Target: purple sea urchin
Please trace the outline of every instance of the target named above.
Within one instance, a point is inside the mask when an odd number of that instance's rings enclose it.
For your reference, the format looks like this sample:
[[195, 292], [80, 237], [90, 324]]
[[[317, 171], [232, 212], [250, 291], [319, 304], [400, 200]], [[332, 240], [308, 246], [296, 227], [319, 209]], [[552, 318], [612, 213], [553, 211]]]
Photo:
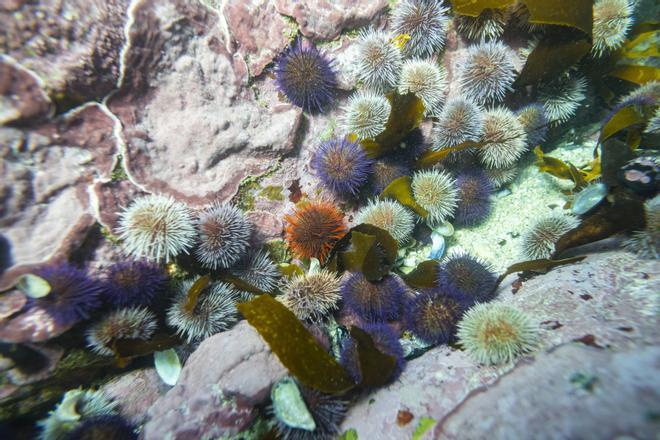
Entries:
[[316, 258], [323, 262], [335, 243], [345, 235], [347, 229], [343, 220], [343, 214], [331, 203], [323, 201], [317, 201], [303, 204], [297, 207], [292, 215], [285, 216], [287, 223], [285, 230], [288, 244], [295, 256], [302, 258]]
[[289, 279], [282, 288], [283, 294], [277, 298], [301, 320], [318, 321], [326, 317], [332, 310], [336, 309], [341, 299], [340, 288], [340, 280], [334, 273], [324, 269], [319, 270], [319, 271], [302, 275], [297, 275]]
[[597, 57], [601, 57], [605, 54], [621, 47], [626, 39], [626, 35], [633, 22], [634, 3], [630, 0], [596, 0], [593, 6], [593, 39], [592, 52]]
[[660, 81], [654, 80], [655, 81], [650, 81], [640, 86], [621, 98], [618, 107], [621, 107], [629, 105], [634, 105], [639, 103], [643, 103], [643, 105], [656, 106], [660, 104]]
[[416, 336], [425, 342], [433, 344], [440, 344], [452, 341], [455, 333], [455, 327], [463, 312], [465, 307], [459, 300], [453, 297], [447, 296], [437, 291], [427, 291], [419, 294], [414, 298], [409, 300], [406, 305], [406, 310], [404, 318], [405, 327], [409, 330]]
[[384, 97], [371, 92], [359, 92], [350, 98], [347, 105], [344, 109], [343, 129], [346, 134], [355, 134], [360, 139], [373, 139], [384, 130], [390, 115], [391, 109], [391, 103]]
[[458, 200], [458, 193], [455, 180], [447, 172], [435, 170], [417, 171], [413, 176], [411, 185], [415, 201], [429, 213], [429, 220], [433, 223], [441, 223], [453, 214], [456, 208]]
[[149, 340], [157, 328], [156, 316], [144, 307], [134, 307], [113, 311], [89, 328], [86, 334], [87, 344], [93, 352], [105, 356], [112, 356], [114, 353], [112, 346], [113, 342], [120, 340]]
[[236, 304], [239, 294], [232, 286], [221, 282], [213, 282], [203, 289], [198, 298], [193, 308], [188, 307], [189, 292], [194, 282], [190, 281], [183, 281], [177, 287], [177, 292], [173, 302], [167, 312], [167, 324], [176, 329], [177, 333], [183, 337], [189, 342], [200, 341], [212, 335], [227, 329], [237, 320], [237, 313]]
[[134, 431], [134, 427], [127, 422], [124, 418], [118, 415], [108, 415], [93, 417], [85, 420], [76, 427], [66, 438], [68, 440], [137, 440], [138, 436]]
[[102, 285], [88, 277], [85, 271], [68, 264], [60, 264], [45, 267], [35, 272], [35, 274], [45, 279], [51, 287], [50, 293], [44, 297], [35, 299], [30, 297], [26, 307], [39, 307], [44, 309], [59, 323], [63, 325], [70, 324], [89, 318], [90, 313], [97, 309], [101, 304]]
[[317, 111], [321, 112], [333, 101], [336, 85], [336, 76], [330, 61], [319, 51], [312, 42], [305, 44], [299, 39], [290, 46], [278, 59], [274, 70], [278, 89], [295, 105], [310, 113]]
[[363, 82], [366, 88], [370, 89], [377, 92], [385, 92], [395, 87], [398, 82], [400, 72], [402, 64], [402, 55], [400, 49], [395, 46], [391, 42], [391, 38], [387, 33], [377, 30], [361, 31], [356, 43], [357, 45], [357, 54], [356, 58], [357, 68], [357, 78]]
[[125, 262], [115, 263], [106, 270], [103, 289], [103, 295], [108, 302], [120, 307], [135, 305], [145, 305], [149, 304], [156, 294], [164, 289], [168, 278], [166, 273], [159, 267], [151, 263], [140, 261], [127, 261]]
[[[394, 381], [399, 377], [405, 366], [405, 361], [403, 349], [399, 340], [398, 334], [388, 324], [370, 324], [363, 327], [363, 330], [368, 333], [377, 349], [381, 352], [395, 358], [395, 368], [390, 378], [390, 382]], [[350, 337], [342, 348], [340, 362], [351, 376], [355, 383], [359, 383], [363, 380], [358, 356], [357, 345], [354, 340]]]
[[370, 177], [370, 181], [374, 194], [378, 195], [395, 179], [409, 174], [407, 167], [399, 163], [384, 159], [374, 161], [372, 168], [372, 173]]
[[520, 109], [516, 112], [519, 121], [522, 125], [527, 135], [527, 142], [529, 147], [533, 148], [538, 145], [544, 140], [547, 133], [549, 121], [546, 116], [544, 107], [540, 104], [535, 103], [526, 106]]
[[411, 237], [415, 222], [415, 220], [411, 212], [397, 202], [389, 200], [372, 200], [358, 211], [356, 215], [356, 224], [367, 223], [378, 227], [386, 231], [396, 240], [400, 243], [406, 243]]
[[460, 72], [460, 82], [464, 95], [478, 104], [482, 104], [502, 101], [508, 91], [512, 90], [512, 85], [515, 78], [515, 69], [513, 61], [515, 54], [509, 47], [500, 42], [483, 42], [469, 47], [465, 62]]
[[322, 143], [312, 158], [312, 166], [316, 171], [322, 183], [337, 195], [356, 195], [359, 191], [360, 187], [367, 182], [371, 169], [372, 162], [367, 156], [363, 148], [356, 142], [352, 142], [344, 138], [339, 139], [332, 139]]
[[586, 97], [585, 93], [587, 86], [587, 82], [582, 76], [565, 74], [552, 81], [543, 84], [539, 87], [538, 94], [538, 98], [542, 103], [549, 121], [561, 123], [565, 122], [575, 114], [580, 104]]
[[454, 22], [459, 33], [471, 40], [476, 40], [480, 41], [487, 40], [493, 40], [499, 38], [503, 33], [509, 18], [509, 12], [505, 9], [484, 9], [478, 17], [465, 16], [461, 15], [455, 17]]
[[411, 37], [402, 50], [406, 56], [421, 57], [427, 57], [443, 47], [446, 39], [446, 31], [449, 23], [448, 8], [443, 6], [442, 1], [434, 0], [403, 0], [393, 10], [391, 16], [393, 33], [398, 34], [406, 34]]
[[501, 364], [511, 362], [521, 355], [532, 351], [539, 346], [539, 330], [529, 317], [519, 310], [503, 304], [484, 303], [475, 305], [465, 313], [458, 325], [458, 337], [460, 343], [471, 357], [478, 362], [488, 364]]
[[475, 169], [458, 174], [456, 180], [456, 186], [458, 190], [458, 202], [455, 214], [455, 220], [458, 225], [474, 225], [481, 222], [487, 218], [491, 210], [491, 203], [490, 196], [493, 190], [492, 184], [486, 174], [481, 169]]
[[243, 257], [247, 251], [252, 230], [252, 226], [246, 219], [241, 211], [232, 205], [224, 204], [215, 204], [200, 211], [197, 216], [196, 225], [198, 236], [197, 244], [194, 253], [196, 258], [203, 266], [209, 269], [226, 268], [230, 267]]
[[496, 277], [489, 266], [485, 261], [466, 253], [456, 252], [449, 255], [443, 263], [438, 273], [438, 278], [437, 282], [441, 289], [452, 292], [464, 298], [466, 303], [485, 302], [490, 301], [495, 296]]
[[433, 146], [434, 150], [438, 151], [448, 147], [452, 147], [467, 141], [478, 141], [482, 135], [483, 127], [483, 117], [482, 110], [475, 104], [471, 101], [460, 97], [456, 97], [449, 100], [445, 105], [434, 127], [433, 134], [434, 142]]
[[281, 273], [278, 267], [272, 260], [268, 252], [264, 251], [260, 251], [251, 253], [240, 261], [230, 270], [232, 274], [244, 281], [261, 290], [267, 292], [272, 292], [277, 286]]
[[187, 207], [170, 196], [156, 195], [149, 195], [138, 198], [127, 208], [120, 215], [118, 232], [119, 238], [123, 240], [123, 247], [127, 255], [139, 259], [144, 258], [150, 261], [159, 262], [163, 261], [168, 262], [174, 257], [181, 253], [187, 253], [194, 241], [195, 232], [192, 222], [192, 217]]
[[398, 319], [400, 311], [401, 302], [406, 290], [400, 279], [396, 276], [392, 275], [388, 275], [380, 281], [374, 282], [369, 281], [362, 273], [356, 272], [349, 275], [342, 285], [341, 291], [345, 306], [354, 312], [363, 319], [369, 322], [378, 322]]
[[482, 138], [484, 145], [478, 149], [479, 156], [481, 163], [490, 168], [503, 168], [513, 165], [527, 149], [527, 139], [525, 131], [518, 119], [512, 112], [505, 108], [496, 108], [484, 112], [484, 127]]
[[534, 260], [537, 259], [549, 258], [555, 250], [555, 244], [561, 236], [578, 225], [578, 220], [574, 217], [567, 215], [554, 215], [540, 219], [529, 231], [524, 234], [522, 244], [524, 257]]
[[431, 61], [425, 60], [408, 60], [403, 64], [398, 90], [401, 95], [409, 93], [415, 94], [423, 102], [426, 115], [434, 115], [438, 113], [444, 101], [447, 88], [447, 74], [444, 68]]

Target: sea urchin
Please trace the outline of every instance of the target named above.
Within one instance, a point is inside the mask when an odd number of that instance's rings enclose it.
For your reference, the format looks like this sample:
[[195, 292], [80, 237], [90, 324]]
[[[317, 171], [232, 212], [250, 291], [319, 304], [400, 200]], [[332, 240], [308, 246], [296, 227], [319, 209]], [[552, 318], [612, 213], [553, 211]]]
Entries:
[[324, 269], [303, 275], [297, 275], [288, 280], [282, 289], [283, 294], [277, 298], [301, 320], [317, 321], [322, 319], [326, 316], [333, 310], [337, 308], [338, 304], [341, 299], [340, 288], [340, 282], [338, 278], [334, 273]]
[[142, 261], [126, 261], [113, 264], [106, 271], [103, 293], [106, 300], [116, 306], [146, 305], [154, 298], [157, 293], [161, 291], [166, 287], [167, 279], [167, 275], [161, 268], [154, 264]]
[[112, 349], [112, 343], [121, 340], [149, 340], [157, 328], [156, 316], [145, 307], [135, 307], [131, 308], [120, 309], [112, 312], [93, 325], [87, 332], [86, 336], [87, 340], [87, 344], [95, 353], [106, 356], [112, 356], [114, 353]]
[[357, 194], [361, 186], [367, 182], [371, 169], [372, 161], [368, 159], [366, 153], [359, 143], [342, 138], [340, 139], [332, 139], [322, 143], [314, 155], [311, 164], [316, 171], [322, 183], [336, 194], [340, 196]]
[[468, 171], [465, 171], [459, 174], [456, 179], [456, 186], [458, 190], [458, 202], [455, 214], [455, 220], [458, 225], [474, 225], [479, 223], [486, 219], [490, 213], [491, 209], [491, 202], [490, 198], [493, 188], [491, 181], [481, 168]]
[[198, 232], [198, 241], [194, 252], [197, 259], [203, 266], [209, 269], [226, 268], [231, 266], [244, 256], [248, 248], [252, 227], [238, 208], [228, 204], [216, 204], [199, 211], [196, 221], [196, 228]]
[[329, 202], [321, 201], [314, 202], [307, 202], [297, 207], [292, 215], [287, 215], [285, 218], [288, 223], [286, 227], [286, 238], [293, 253], [300, 258], [318, 258], [322, 263], [336, 242], [345, 235], [347, 230], [343, 220], [343, 214]]
[[406, 34], [410, 36], [410, 40], [406, 44], [403, 49], [405, 55], [416, 57], [427, 57], [443, 47], [446, 39], [446, 32], [449, 21], [448, 13], [449, 9], [443, 6], [442, 1], [434, 0], [403, 0], [394, 9], [391, 16], [392, 28], [395, 34]]
[[458, 200], [458, 193], [455, 180], [451, 175], [443, 171], [433, 170], [417, 171], [413, 176], [411, 184], [414, 198], [417, 203], [429, 213], [429, 220], [433, 223], [441, 223], [453, 214], [456, 208]]
[[489, 265], [484, 261], [467, 253], [459, 252], [454, 252], [448, 256], [442, 265], [438, 273], [438, 278], [437, 282], [441, 289], [452, 292], [464, 298], [466, 303], [471, 304], [477, 302], [486, 302], [491, 300], [495, 294], [496, 278]]
[[607, 53], [620, 47], [626, 39], [626, 35], [632, 24], [634, 8], [633, 4], [635, 0], [595, 0], [593, 7], [593, 42], [592, 51], [598, 58]]
[[369, 322], [379, 322], [397, 319], [399, 315], [401, 302], [406, 290], [398, 276], [388, 275], [379, 281], [373, 282], [368, 280], [362, 273], [357, 272], [351, 274], [344, 282], [341, 290], [345, 305], [361, 318]]
[[502, 101], [508, 91], [512, 90], [512, 85], [515, 78], [515, 68], [513, 62], [515, 55], [512, 50], [501, 42], [482, 42], [472, 46], [468, 50], [466, 60], [460, 73], [460, 83], [465, 96], [477, 103], [482, 104]]
[[384, 130], [390, 115], [391, 109], [391, 104], [385, 97], [371, 92], [359, 92], [350, 98], [344, 110], [343, 129], [346, 134], [355, 134], [360, 139], [373, 139]]
[[567, 215], [553, 215], [540, 219], [523, 237], [523, 252], [525, 256], [530, 259], [540, 259], [549, 258], [555, 250], [555, 245], [558, 239], [564, 234], [578, 225], [578, 220], [574, 217]]
[[524, 128], [516, 116], [510, 110], [501, 107], [489, 110], [484, 113], [484, 127], [482, 137], [484, 144], [478, 151], [481, 163], [490, 168], [501, 168], [513, 165], [521, 156], [526, 151], [527, 145], [527, 137]]
[[402, 62], [402, 55], [400, 50], [391, 43], [391, 39], [389, 35], [382, 31], [376, 30], [370, 30], [361, 32], [356, 43], [357, 45], [356, 67], [357, 73], [357, 78], [364, 82], [365, 87], [376, 92], [385, 92], [395, 87], [398, 81]]
[[402, 244], [407, 242], [410, 238], [415, 224], [415, 220], [411, 212], [397, 202], [389, 200], [372, 200], [358, 211], [356, 215], [356, 223], [359, 224], [365, 223], [373, 225], [385, 230], [396, 240]]
[[400, 94], [414, 93], [423, 103], [426, 115], [434, 115], [438, 114], [445, 98], [445, 93], [447, 89], [447, 74], [444, 68], [431, 61], [425, 60], [407, 60], [403, 65], [398, 90]]
[[444, 295], [441, 291], [426, 291], [419, 294], [414, 298], [408, 300], [404, 317], [405, 327], [422, 340], [427, 343], [436, 344], [446, 343], [452, 341], [454, 336], [456, 324], [464, 311], [465, 305], [456, 298]]

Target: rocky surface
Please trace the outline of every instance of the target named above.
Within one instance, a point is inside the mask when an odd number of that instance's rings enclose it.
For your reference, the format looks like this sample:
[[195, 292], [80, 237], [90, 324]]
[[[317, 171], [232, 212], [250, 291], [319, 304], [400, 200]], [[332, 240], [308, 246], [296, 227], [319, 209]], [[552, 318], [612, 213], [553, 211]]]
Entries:
[[147, 421], [147, 411], [170, 387], [163, 383], [154, 368], [147, 368], [132, 371], [113, 380], [104, 385], [101, 389], [107, 396], [114, 399], [118, 404], [118, 410], [121, 415], [125, 417], [132, 423], [136, 425], [141, 425]]
[[[657, 385], [659, 351], [650, 347], [660, 344], [659, 308], [660, 304], [660, 266], [654, 261], [641, 261], [624, 252], [611, 252], [591, 256], [584, 262], [556, 269], [545, 275], [528, 280], [519, 287], [515, 276], [510, 276], [500, 288], [496, 301], [513, 305], [527, 312], [541, 325], [543, 346], [537, 354], [521, 360], [515, 365], [492, 367], [476, 365], [464, 352], [445, 346], [439, 347], [410, 362], [397, 382], [360, 399], [350, 410], [342, 426], [344, 430], [355, 428], [360, 438], [373, 438], [380, 435], [389, 438], [410, 438], [420, 418], [428, 417], [437, 422], [447, 419], [450, 423], [447, 433], [458, 438], [472, 437], [455, 434], [464, 429], [473, 429], [473, 438], [481, 427], [490, 430], [488, 423], [509, 414], [505, 425], [497, 438], [516, 438], [516, 426], [530, 427], [552, 409], [556, 423], [565, 418], [572, 418], [577, 404], [569, 378], [573, 372], [602, 376], [605, 387], [596, 391], [581, 413], [586, 417], [594, 413], [599, 406], [618, 394], [617, 389], [627, 388], [620, 407], [634, 404], [638, 410], [616, 412], [608, 402], [602, 418], [596, 419], [601, 433], [647, 432], [654, 428], [652, 420], [644, 418], [630, 385], [639, 383], [639, 392], [647, 389], [649, 402], [659, 402], [660, 389]], [[533, 387], [519, 401], [501, 400], [501, 389], [511, 390], [512, 384], [528, 384], [531, 376], [545, 379], [536, 385], [539, 391], [561, 379], [561, 386], [541, 402], [535, 401]], [[628, 355], [649, 367], [636, 369], [635, 376], [628, 382], [617, 380], [625, 365], [632, 365], [634, 361], [625, 361]], [[566, 437], [578, 438], [588, 432], [577, 428], [580, 417], [576, 417], [576, 425], [566, 424]], [[414, 415], [413, 421], [402, 426], [397, 421], [398, 411], [407, 411]], [[495, 412], [485, 417], [472, 408], [491, 402]], [[435, 428], [438, 438], [443, 438], [444, 423]], [[526, 402], [534, 407], [527, 411]], [[555, 352], [562, 353], [555, 360]], [[513, 410], [516, 418], [509, 416]]]
[[206, 339], [188, 359], [175, 386], [156, 402], [149, 411], [149, 420], [144, 429], [144, 439], [183, 438], [208, 438], [234, 434], [248, 427], [256, 415], [253, 407], [265, 401], [269, 394], [271, 385], [285, 375], [286, 371], [258, 334], [246, 321], [242, 321], [232, 329]]

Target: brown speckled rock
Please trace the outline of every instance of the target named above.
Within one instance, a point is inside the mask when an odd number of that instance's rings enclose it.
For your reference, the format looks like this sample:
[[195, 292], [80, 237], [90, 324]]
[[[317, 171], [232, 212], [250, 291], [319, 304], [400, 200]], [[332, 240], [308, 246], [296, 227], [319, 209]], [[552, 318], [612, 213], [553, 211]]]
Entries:
[[17, 123], [33, 123], [49, 115], [53, 109], [49, 98], [39, 84], [38, 79], [26, 69], [4, 56], [0, 56], [0, 124]]
[[387, 0], [337, 0], [333, 1], [321, 0], [275, 0], [276, 6], [280, 13], [294, 18], [299, 25], [303, 35], [311, 38], [329, 40], [338, 36], [343, 29], [352, 28], [368, 25], [378, 14], [384, 11], [388, 4]]
[[88, 189], [95, 179], [108, 179], [115, 163], [116, 147], [113, 133], [114, 123], [98, 104], [91, 104], [31, 130], [0, 129], [0, 136], [7, 141], [6, 146], [15, 145], [12, 149], [6, 148], [1, 151], [3, 159], [0, 163], [0, 196], [3, 208], [0, 212], [0, 224], [3, 238], [7, 243], [7, 261], [3, 262], [5, 271], [0, 278], [0, 289], [11, 286], [15, 277], [31, 268], [59, 258], [65, 258], [81, 245], [86, 235], [95, 222], [93, 205]]
[[254, 416], [252, 407], [263, 402], [269, 394], [271, 385], [285, 375], [286, 371], [255, 330], [245, 321], [241, 321], [232, 329], [215, 335], [205, 340], [187, 360], [177, 384], [166, 394], [157, 400], [149, 411], [150, 421], [145, 425], [144, 432], [145, 439], [182, 438], [211, 438], [234, 434], [249, 425]]
[[[278, 102], [276, 93], [256, 95], [247, 85], [247, 69], [241, 57], [227, 52], [216, 14], [199, 3], [152, 0], [140, 4], [135, 14], [143, 19], [131, 29], [133, 45], [128, 49], [129, 70], [136, 72], [144, 71], [144, 77], [128, 76], [117, 96], [110, 101], [109, 107], [123, 121], [128, 175], [142, 188], [151, 192], [172, 194], [180, 200], [196, 205], [214, 201], [225, 201], [233, 197], [241, 181], [249, 175], [258, 175], [276, 164], [276, 158], [292, 153], [301, 115], [300, 110]], [[144, 22], [152, 22], [154, 26], [145, 27]]]
[[116, 378], [104, 385], [101, 389], [107, 396], [114, 399], [118, 404], [118, 409], [119, 413], [133, 424], [140, 425], [146, 421], [147, 411], [154, 402], [170, 388], [163, 383], [154, 368], [146, 368], [132, 371]]
[[[633, 381], [617, 380], [623, 367], [615, 365], [629, 356], [637, 356], [645, 366], [641, 381], [650, 389], [649, 377], [658, 376], [657, 353], [646, 352], [644, 347], [660, 344], [660, 327], [658, 320], [660, 305], [659, 267], [655, 261], [640, 260], [627, 253], [618, 251], [589, 256], [583, 263], [558, 268], [545, 275], [528, 280], [513, 295], [511, 283], [517, 278], [511, 275], [500, 288], [496, 302], [502, 302], [525, 310], [541, 326], [542, 348], [536, 355], [523, 358], [514, 365], [492, 366], [478, 365], [463, 352], [444, 346], [437, 347], [410, 362], [397, 382], [362, 398], [350, 409], [342, 425], [343, 430], [356, 428], [359, 438], [410, 438], [416, 427], [420, 417], [430, 417], [437, 421], [450, 417], [457, 417], [450, 433], [462, 433], [454, 438], [478, 438], [482, 432], [479, 427], [490, 431], [491, 427], [471, 424], [477, 423], [481, 409], [491, 405], [499, 411], [499, 417], [488, 417], [489, 423], [499, 420], [509, 411], [508, 430], [493, 438], [513, 438], [538, 425], [544, 414], [557, 407], [552, 416], [558, 423], [574, 414], [575, 396], [565, 391], [570, 385], [567, 370], [580, 371], [584, 354], [584, 365], [597, 365], [603, 361], [603, 375], [617, 382], [599, 392], [604, 393], [583, 412], [588, 418], [603, 399], [615, 400], [624, 389], [629, 397]], [[535, 408], [529, 412], [517, 405], [513, 408], [504, 406], [519, 393], [510, 385], [488, 398], [488, 390], [478, 403], [480, 409], [458, 416], [449, 415], [462, 411], [461, 404], [478, 389], [489, 389], [498, 383], [520, 374], [527, 378], [515, 381], [522, 388], [534, 377], [550, 376], [557, 378], [558, 373], [566, 376], [561, 392], [543, 394], [541, 389], [537, 389], [538, 401], [534, 399], [532, 390], [524, 395]], [[608, 417], [600, 419], [601, 431], [612, 435], [595, 435], [594, 438], [610, 437], [622, 426], [636, 426], [645, 433], [648, 425], [634, 412], [611, 412], [607, 411]], [[587, 347], [581, 352], [574, 351], [552, 362], [556, 347], [568, 344], [593, 345], [601, 348]], [[397, 422], [397, 413], [401, 410], [409, 411], [415, 417], [411, 423], [401, 426]], [[574, 429], [561, 437], [586, 439], [585, 432], [567, 424]], [[516, 433], [514, 423], [528, 429]], [[621, 352], [615, 356], [605, 350]], [[592, 355], [591, 348], [602, 351]], [[657, 403], [658, 390], [654, 391]], [[439, 438], [446, 438], [438, 431]]]

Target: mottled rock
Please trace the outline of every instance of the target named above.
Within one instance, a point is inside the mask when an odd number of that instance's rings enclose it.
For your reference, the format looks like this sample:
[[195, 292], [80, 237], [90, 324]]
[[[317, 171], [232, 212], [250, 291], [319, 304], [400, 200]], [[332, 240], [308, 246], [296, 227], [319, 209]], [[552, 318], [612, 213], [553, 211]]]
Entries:
[[77, 322], [69, 322], [63, 323], [57, 320], [46, 310], [36, 305], [25, 312], [0, 323], [0, 339], [4, 342], [22, 343], [31, 342], [41, 342], [49, 340], [64, 333], [73, 327]]
[[[629, 254], [618, 251], [589, 256], [584, 262], [558, 268], [546, 274], [524, 282], [514, 295], [511, 283], [517, 278], [511, 275], [500, 287], [495, 301], [512, 305], [528, 312], [541, 327], [542, 347], [536, 357], [544, 359], [552, 357], [555, 348], [580, 339], [580, 344], [594, 345], [620, 351], [637, 350], [648, 345], [658, 345], [660, 338], [658, 315], [660, 300], [659, 268], [656, 262], [640, 260]], [[410, 438], [420, 417], [430, 417], [437, 421], [453, 413], [474, 390], [492, 386], [503, 374], [516, 375], [519, 368], [532, 368], [528, 375], [544, 376], [546, 362], [533, 361], [531, 357], [523, 358], [515, 365], [491, 366], [478, 365], [463, 352], [444, 346], [440, 346], [409, 362], [398, 381], [363, 398], [350, 408], [341, 429], [355, 428], [360, 438]], [[415, 418], [411, 423], [401, 426], [397, 423], [397, 413], [401, 410], [409, 411]], [[554, 401], [552, 395], [542, 395], [544, 406], [539, 402], [538, 414], [549, 411]], [[572, 416], [572, 409], [567, 405], [564, 410], [553, 413], [556, 420]], [[525, 425], [526, 411], [519, 411], [516, 405], [515, 421]], [[571, 357], [573, 370], [579, 369], [581, 362], [579, 357]], [[628, 385], [623, 381], [610, 389], [617, 390]], [[603, 397], [615, 401], [616, 391]], [[631, 423], [635, 422], [636, 414], [625, 419]], [[617, 421], [607, 426], [616, 429]], [[605, 357], [615, 362], [610, 354]], [[479, 418], [472, 413], [472, 419]]]
[[130, 180], [120, 179], [122, 180], [99, 181], [94, 184], [93, 189], [95, 196], [98, 201], [99, 211], [97, 217], [100, 224], [108, 229], [108, 231], [113, 231], [118, 225], [119, 215], [123, 208], [127, 207], [137, 197], [144, 194]]
[[280, 13], [294, 18], [299, 25], [302, 34], [310, 38], [329, 40], [336, 38], [344, 28], [353, 28], [368, 25], [379, 14], [384, 11], [388, 4], [387, 0], [343, 0], [329, 1], [323, 0], [319, 1], [309, 0], [275, 0], [276, 8]]
[[30, 361], [31, 365], [27, 365], [28, 369], [14, 368], [7, 372], [7, 376], [12, 383], [20, 386], [42, 381], [50, 377], [56, 369], [58, 363], [61, 359], [64, 353], [64, 349], [57, 346], [50, 346], [34, 344], [24, 344], [27, 348], [33, 350], [41, 355], [42, 359], [37, 363]]
[[126, 145], [126, 164], [129, 177], [141, 187], [151, 192], [172, 194], [180, 200], [193, 204], [229, 200], [236, 192], [240, 183], [246, 176], [259, 174], [273, 166], [277, 158], [292, 153], [301, 114], [300, 110], [278, 102], [276, 93], [260, 94], [257, 98], [247, 84], [247, 69], [240, 56], [230, 54], [224, 44], [224, 36], [217, 22], [218, 16], [199, 3], [154, 0], [141, 3], [134, 13], [142, 19], [131, 28], [131, 44], [127, 53], [127, 71], [136, 72], [127, 76], [119, 92], [109, 103], [109, 107], [121, 120], [124, 126], [123, 135]]
[[282, 235], [284, 227], [282, 217], [265, 211], [251, 211], [246, 214], [246, 216], [251, 223], [255, 225], [252, 241], [257, 244], [276, 239], [282, 238]]
[[265, 66], [271, 62], [287, 45], [296, 33], [295, 26], [291, 26], [279, 12], [271, 0], [230, 0], [225, 3], [222, 12], [226, 20], [229, 31], [232, 37], [236, 42], [237, 52], [245, 59], [251, 76], [257, 76], [261, 74]]
[[120, 51], [125, 39], [123, 30], [129, 0], [72, 0], [65, 2], [57, 0], [42, 0], [38, 2], [28, 2], [19, 8], [6, 8], [0, 15], [0, 52], [11, 55], [19, 63], [37, 74], [51, 97], [64, 102], [84, 102], [91, 99], [103, 97], [115, 87], [119, 77], [119, 65]]
[[49, 115], [53, 109], [51, 102], [39, 83], [36, 77], [27, 70], [14, 62], [10, 61], [7, 56], [0, 56], [0, 124], [34, 122], [39, 120]]
[[162, 382], [154, 368], [147, 368], [145, 369], [135, 370], [116, 378], [104, 385], [101, 389], [107, 396], [114, 399], [118, 404], [118, 410], [120, 414], [132, 423], [136, 425], [140, 425], [146, 422], [147, 412], [150, 407], [160, 396], [164, 394], [169, 387]]
[[660, 401], [660, 347], [645, 347], [617, 353], [573, 345], [560, 347], [551, 353], [543, 353], [530, 363], [525, 362], [490, 387], [477, 390], [435, 428], [434, 437], [438, 439], [454, 439], [477, 438], [487, 432], [490, 439], [529, 438], [531, 432], [538, 438], [644, 438], [653, 438], [658, 433], [658, 423], [652, 414]]
[[13, 290], [9, 292], [0, 295], [0, 320], [4, 319], [20, 311], [24, 307], [27, 302], [27, 296], [21, 292], [17, 290]]
[[215, 437], [233, 434], [248, 426], [255, 416], [252, 408], [266, 399], [273, 384], [286, 374], [286, 370], [257, 333], [246, 321], [241, 321], [231, 330], [217, 334], [203, 341], [194, 353], [188, 358], [177, 383], [169, 392], [157, 400], [149, 411], [150, 421], [145, 425], [144, 434], [146, 439], [187, 438]]
[[90, 104], [31, 130], [0, 129], [0, 137], [11, 140], [0, 152], [3, 158], [0, 162], [0, 198], [2, 202], [0, 212], [0, 222], [3, 238], [7, 243], [6, 270], [0, 278], [0, 290], [11, 286], [17, 276], [56, 258], [65, 258], [79, 247], [95, 222], [94, 211], [88, 189], [95, 179], [108, 179], [115, 163], [116, 147], [113, 132], [114, 122], [98, 104]]

